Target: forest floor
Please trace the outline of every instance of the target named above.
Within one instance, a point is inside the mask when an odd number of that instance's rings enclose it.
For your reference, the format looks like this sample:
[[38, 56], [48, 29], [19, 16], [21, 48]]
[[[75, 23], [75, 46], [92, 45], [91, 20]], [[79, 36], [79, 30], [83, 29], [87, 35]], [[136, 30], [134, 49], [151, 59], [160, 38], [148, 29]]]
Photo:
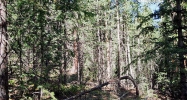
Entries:
[[122, 98], [117, 100], [171, 100], [167, 98], [169, 97], [163, 96], [165, 95], [160, 94], [156, 91], [154, 91], [154, 95], [153, 93], [152, 97], [146, 96], [145, 95], [143, 96], [141, 95], [137, 97], [136, 94], [136, 90], [134, 89], [129, 89], [131, 90], [126, 90], [124, 91], [128, 91], [127, 95], [126, 95]]
[[140, 96], [136, 96], [136, 90], [134, 89], [127, 90], [123, 88], [121, 89], [120, 90], [121, 94], [119, 95], [116, 94], [116, 92], [115, 94], [113, 90], [97, 90], [90, 93], [86, 95], [85, 95], [78, 99], [79, 100], [171, 100], [169, 99], [165, 96], [160, 94], [156, 94], [152, 97], [148, 97], [144, 96], [145, 97]]

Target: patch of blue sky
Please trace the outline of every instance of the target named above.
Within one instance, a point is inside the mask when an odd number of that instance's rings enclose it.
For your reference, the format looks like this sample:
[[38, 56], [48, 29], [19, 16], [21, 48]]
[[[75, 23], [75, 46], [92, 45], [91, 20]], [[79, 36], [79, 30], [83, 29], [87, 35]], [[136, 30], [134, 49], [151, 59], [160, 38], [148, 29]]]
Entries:
[[[159, 11], [159, 4], [163, 2], [163, 0], [138, 0], [142, 5], [147, 4], [148, 4], [148, 6], [152, 12], [153, 14], [155, 11]], [[158, 19], [154, 19], [153, 24], [154, 26], [158, 27], [158, 23], [159, 23], [161, 19], [160, 18]]]

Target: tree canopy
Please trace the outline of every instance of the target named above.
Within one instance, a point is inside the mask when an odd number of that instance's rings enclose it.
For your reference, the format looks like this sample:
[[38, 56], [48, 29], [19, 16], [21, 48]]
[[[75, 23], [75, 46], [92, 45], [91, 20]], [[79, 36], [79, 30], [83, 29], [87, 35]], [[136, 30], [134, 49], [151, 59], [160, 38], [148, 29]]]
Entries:
[[149, 99], [158, 99], [164, 97], [171, 99], [176, 99], [187, 100], [187, 74], [186, 65], [187, 61], [186, 44], [187, 46], [186, 27], [187, 4], [186, 0], [163, 0], [158, 4], [158, 8], [154, 12], [149, 5], [157, 3], [155, 0], [146, 0], [146, 3], [141, 0], [0, 0], [0, 49], [0, 88], [0, 99], [5, 100], [11, 99], [42, 100], [50, 99], [59, 100], [63, 99], [70, 100], [75, 98], [79, 100], [93, 98], [93, 100], [104, 99], [129, 99], [131, 94], [132, 99], [138, 99], [142, 98]]

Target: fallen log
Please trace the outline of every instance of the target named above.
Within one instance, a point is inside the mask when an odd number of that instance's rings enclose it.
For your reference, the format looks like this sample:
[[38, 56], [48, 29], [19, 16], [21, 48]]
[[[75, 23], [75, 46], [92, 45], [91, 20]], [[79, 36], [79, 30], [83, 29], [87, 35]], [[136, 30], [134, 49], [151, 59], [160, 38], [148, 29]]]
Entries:
[[115, 81], [113, 80], [121, 81], [119, 80], [128, 79], [131, 81], [132, 81], [133, 84], [136, 89], [136, 95], [139, 96], [139, 92], [137, 84], [135, 82], [131, 77], [127, 76], [124, 76], [119, 79], [115, 79], [109, 80], [109, 81], [95, 87], [88, 90], [86, 90], [74, 96], [70, 97], [66, 99], [63, 100], [72, 100], [77, 98], [87, 93], [89, 93], [96, 90], [101, 88], [113, 82]]

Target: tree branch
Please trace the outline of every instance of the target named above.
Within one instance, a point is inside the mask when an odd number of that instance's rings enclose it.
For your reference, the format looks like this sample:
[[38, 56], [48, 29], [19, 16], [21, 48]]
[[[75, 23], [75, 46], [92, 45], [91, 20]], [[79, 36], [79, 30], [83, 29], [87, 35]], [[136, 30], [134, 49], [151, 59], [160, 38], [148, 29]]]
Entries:
[[[107, 85], [113, 83], [111, 82], [115, 82], [113, 81], [117, 79], [111, 79], [113, 80], [109, 80], [109, 81], [95, 87], [90, 89], [91, 90], [86, 90], [74, 96], [70, 97], [66, 99], [63, 100], [72, 100], [77, 98], [87, 93], [89, 93], [96, 90], [101, 88]], [[131, 77], [127, 76], [124, 76], [119, 79], [116, 80], [119, 81], [125, 79], [129, 79], [131, 82], [132, 80], [132, 82], [135, 87], [136, 91], [136, 95], [139, 96], [139, 92], [137, 84], [135, 82]]]

